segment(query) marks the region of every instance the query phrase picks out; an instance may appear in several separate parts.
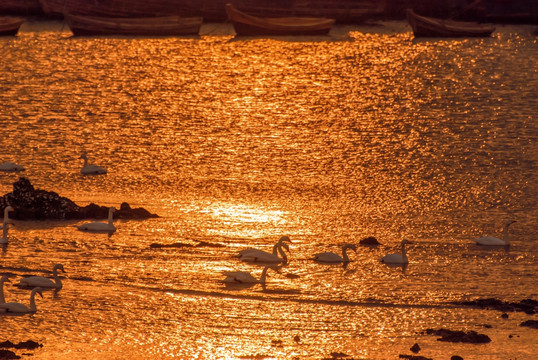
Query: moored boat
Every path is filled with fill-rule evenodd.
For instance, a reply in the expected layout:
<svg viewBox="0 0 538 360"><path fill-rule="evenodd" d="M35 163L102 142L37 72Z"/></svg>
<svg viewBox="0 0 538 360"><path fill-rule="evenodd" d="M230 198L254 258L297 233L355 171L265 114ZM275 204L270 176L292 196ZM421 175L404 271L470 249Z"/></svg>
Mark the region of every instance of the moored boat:
<svg viewBox="0 0 538 360"><path fill-rule="evenodd" d="M417 14L411 9L407 9L406 13L408 21L412 28L415 37L488 37L495 31L495 27L488 24L482 24L478 23L457 21L445 19L440 19L423 16Z"/></svg>
<svg viewBox="0 0 538 360"><path fill-rule="evenodd" d="M197 35L198 34L203 21L202 17L159 16L151 17L131 17L127 18L115 17L106 17L84 16L66 13L64 15L66 21L74 35L78 36L91 35L128 35L151 36Z"/></svg>
<svg viewBox="0 0 538 360"><path fill-rule="evenodd" d="M289 17L269 18L253 16L245 13L236 9L233 5L229 3L225 5L227 14L229 19L233 25L237 35L323 35L328 34L335 22L334 19L319 17Z"/></svg>
<svg viewBox="0 0 538 360"><path fill-rule="evenodd" d="M25 20L24 18L8 16L2 16L4 17L0 17L0 36L12 36L17 34L21 25L23 24Z"/></svg>

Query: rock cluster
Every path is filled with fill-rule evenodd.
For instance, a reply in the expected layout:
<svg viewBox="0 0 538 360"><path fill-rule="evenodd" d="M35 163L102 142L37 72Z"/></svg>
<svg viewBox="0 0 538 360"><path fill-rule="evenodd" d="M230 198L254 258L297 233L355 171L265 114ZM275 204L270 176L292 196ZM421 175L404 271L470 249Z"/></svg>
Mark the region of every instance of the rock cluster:
<svg viewBox="0 0 538 360"><path fill-rule="evenodd" d="M471 343L475 344L484 343L488 343L492 341L488 336L484 334L480 334L474 331L465 332L463 331L457 331L446 329L440 329L436 330L432 329L427 329L426 334L439 336L441 337L437 339L438 341L453 342Z"/></svg>
<svg viewBox="0 0 538 360"><path fill-rule="evenodd" d="M94 218L108 218L108 206L100 206L92 203L84 207L79 206L71 200L56 193L51 191L36 189L34 187L27 178L22 177L13 184L13 191L0 197L0 211L10 204L16 210L10 214L11 219L22 220L70 220ZM114 212L114 218L133 219L142 219L158 217L158 215L152 213L142 208L132 208L126 203L122 203L119 209Z"/></svg>

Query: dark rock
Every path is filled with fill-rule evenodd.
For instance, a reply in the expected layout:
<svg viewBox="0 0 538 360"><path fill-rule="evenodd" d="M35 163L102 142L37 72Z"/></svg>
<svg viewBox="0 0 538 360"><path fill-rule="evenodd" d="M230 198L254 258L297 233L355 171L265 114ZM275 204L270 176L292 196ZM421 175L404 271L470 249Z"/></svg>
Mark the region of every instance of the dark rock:
<svg viewBox="0 0 538 360"><path fill-rule="evenodd" d="M498 299L490 298L484 299L478 299L470 301L465 301L456 304L477 307L483 309L492 309L501 311L506 312L524 312L528 314L535 314L538 310L538 301L530 299L526 299L519 302L505 302Z"/></svg>
<svg viewBox="0 0 538 360"><path fill-rule="evenodd" d="M17 355L12 351L10 350L0 349L0 359L4 360L13 359L21 359L21 357Z"/></svg>
<svg viewBox="0 0 538 360"><path fill-rule="evenodd" d="M464 360L461 356L455 355L453 355L450 360Z"/></svg>
<svg viewBox="0 0 538 360"><path fill-rule="evenodd" d="M440 329L436 330L432 329L427 329L426 334L440 336L437 340L447 342L458 342L478 344L481 343L488 343L492 341L487 335L476 333L478 332L472 331L467 332L461 331L456 331L445 329Z"/></svg>
<svg viewBox="0 0 538 360"><path fill-rule="evenodd" d="M43 345L31 340L29 340L15 344L8 340L0 343L0 348L8 348L25 349L32 350L41 347L43 347Z"/></svg>
<svg viewBox="0 0 538 360"><path fill-rule="evenodd" d="M509 315L507 313L503 313L501 316L501 318L505 319L509 318Z"/></svg>
<svg viewBox="0 0 538 360"><path fill-rule="evenodd" d="M376 238L369 236L371 237L367 237L359 241L360 246L361 245L365 245L372 246L380 245L380 244Z"/></svg>
<svg viewBox="0 0 538 360"><path fill-rule="evenodd" d="M528 320L521 323L520 326L529 327L534 329L538 329L538 321L536 320Z"/></svg>
<svg viewBox="0 0 538 360"><path fill-rule="evenodd" d="M0 199L0 211L10 204L16 210L10 214L12 218L18 220L71 220L93 218L91 219L108 218L109 207L96 205L92 203L84 207L80 207L71 200L65 197L59 196L56 192L35 189L27 178L22 177L13 184L13 192L3 195ZM142 219L158 217L158 215L149 213L148 211L142 208L137 208L133 209L126 203L122 203L119 210L114 213L114 218L135 219Z"/></svg>
<svg viewBox="0 0 538 360"><path fill-rule="evenodd" d="M413 353L418 353L421 349L419 345L417 344L419 343L415 343L410 349Z"/></svg>

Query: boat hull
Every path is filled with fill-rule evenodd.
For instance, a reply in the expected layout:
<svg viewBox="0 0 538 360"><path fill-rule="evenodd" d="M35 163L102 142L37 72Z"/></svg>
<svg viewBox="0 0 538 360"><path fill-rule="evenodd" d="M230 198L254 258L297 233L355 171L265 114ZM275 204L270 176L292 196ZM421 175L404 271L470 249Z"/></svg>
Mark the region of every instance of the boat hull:
<svg viewBox="0 0 538 360"><path fill-rule="evenodd" d="M75 36L114 35L155 36L198 35L203 19L199 17L184 18L178 16L174 16L142 18L114 18L83 16L69 14L65 14L65 18L71 30Z"/></svg>
<svg viewBox="0 0 538 360"><path fill-rule="evenodd" d="M489 37L495 31L495 27L486 24L482 24L439 19L422 16L414 13L411 9L407 9L406 13L408 21L412 28L415 37Z"/></svg>
<svg viewBox="0 0 538 360"><path fill-rule="evenodd" d="M25 19L16 17L6 16L8 17L0 17L0 36L13 36L17 34L22 23L24 23Z"/></svg>
<svg viewBox="0 0 538 360"><path fill-rule="evenodd" d="M237 35L257 36L258 35L327 35L336 21L333 19L325 18L301 17L263 18L249 15L236 9L230 4L226 4L226 11L229 19L233 25Z"/></svg>

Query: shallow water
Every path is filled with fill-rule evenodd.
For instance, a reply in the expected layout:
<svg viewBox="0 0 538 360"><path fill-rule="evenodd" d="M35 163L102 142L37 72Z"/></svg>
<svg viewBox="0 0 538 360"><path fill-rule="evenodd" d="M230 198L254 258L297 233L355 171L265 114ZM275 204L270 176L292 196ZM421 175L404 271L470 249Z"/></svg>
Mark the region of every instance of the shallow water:
<svg viewBox="0 0 538 360"><path fill-rule="evenodd" d="M34 186L69 197L82 206L91 202L117 207L124 201L161 215L156 219L117 222L114 235L81 233L74 227L82 222L19 222L9 231L10 242L1 255L1 271L14 276L5 288L7 301L28 301L28 291L13 286L23 274L48 274L55 262L65 264L64 289L37 299L38 312L30 316L0 316L0 341L37 340L44 347L33 352L38 359L222 358L322 359L337 351L360 359L396 359L418 341L423 356L445 360L455 353L467 359L532 359L538 338L536 331L518 325L537 316L512 312L507 320L498 312L453 306L454 301L490 297L512 302L537 297L538 156L536 111L538 107L538 44L527 26L501 26L491 39L414 40L406 23L389 22L373 26L337 26L328 37L234 38L228 25L206 24L201 37L171 38L74 38L60 22L28 22L16 38L0 38L3 54L0 64L0 121L1 125L0 160L20 163ZM284 234L292 239L290 261L277 272L269 270L267 286L225 287L223 271L246 270L259 277L264 267L240 262L234 254L250 246L268 250ZM383 244L377 248L359 247L348 266L313 263L314 253L339 250L343 243L354 243L373 235ZM488 334L493 342L483 345L443 343L422 331L441 327ZM502 225L507 218L518 220L510 229L510 249L480 248L470 240L486 234L501 236ZM392 268L378 262L384 254L398 251L401 238L408 238L409 267ZM106 176L81 176L81 153L109 170ZM0 173L0 194L9 193L20 174ZM221 247L151 248L150 244L197 244L203 240Z"/></svg>

